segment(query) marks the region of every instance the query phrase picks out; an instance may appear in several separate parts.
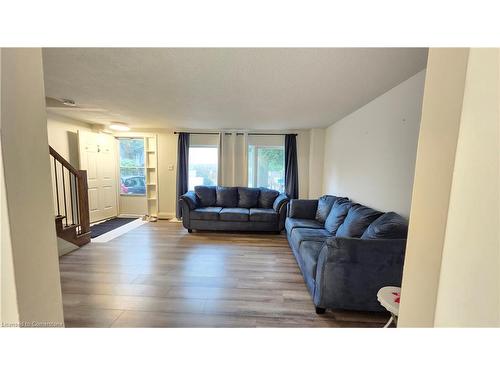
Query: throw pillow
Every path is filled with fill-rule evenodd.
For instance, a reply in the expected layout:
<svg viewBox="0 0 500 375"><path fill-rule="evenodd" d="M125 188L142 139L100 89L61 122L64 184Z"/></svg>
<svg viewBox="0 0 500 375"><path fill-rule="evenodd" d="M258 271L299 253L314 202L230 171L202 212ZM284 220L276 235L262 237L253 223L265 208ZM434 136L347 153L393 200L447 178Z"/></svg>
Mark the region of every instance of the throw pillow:
<svg viewBox="0 0 500 375"><path fill-rule="evenodd" d="M363 234L361 238L364 239L406 239L408 231L408 221L401 216L393 212L389 212L384 214L371 223Z"/></svg>
<svg viewBox="0 0 500 375"><path fill-rule="evenodd" d="M245 208L254 208L258 207L258 203L260 191L260 189L256 188L239 187L238 190L238 194L239 198L238 207Z"/></svg>
<svg viewBox="0 0 500 375"><path fill-rule="evenodd" d="M216 205L220 207L233 208L238 207L238 187L223 187L217 186L216 191Z"/></svg>
<svg viewBox="0 0 500 375"><path fill-rule="evenodd" d="M355 204L350 208L344 221L337 230L336 235L338 237L354 237L359 238L364 232L370 224L383 214L383 213L362 205L360 204Z"/></svg>
<svg viewBox="0 0 500 375"><path fill-rule="evenodd" d="M216 202L216 187L214 186L195 186L195 193L198 198L200 202L200 205L203 207L215 206Z"/></svg>
<svg viewBox="0 0 500 375"><path fill-rule="evenodd" d="M326 220L328 216L333 205L338 198L334 196L328 195L324 195L318 199L318 204L315 219L316 220L322 223L324 223Z"/></svg>
<svg viewBox="0 0 500 375"><path fill-rule="evenodd" d="M352 204L347 198L338 198L334 203L330 211L324 224L326 230L329 231L332 235L336 235L337 230L344 221L350 208Z"/></svg>
<svg viewBox="0 0 500 375"><path fill-rule="evenodd" d="M266 188L260 188L259 203L258 201L259 207L260 208L272 208L273 206L274 201L280 193L278 191Z"/></svg>

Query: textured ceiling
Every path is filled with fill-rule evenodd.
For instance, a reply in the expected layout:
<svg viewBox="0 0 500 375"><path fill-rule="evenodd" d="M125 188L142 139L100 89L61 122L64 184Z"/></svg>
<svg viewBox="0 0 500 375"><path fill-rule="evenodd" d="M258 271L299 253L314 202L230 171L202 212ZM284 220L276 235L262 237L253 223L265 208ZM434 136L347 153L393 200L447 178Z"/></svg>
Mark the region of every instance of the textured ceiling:
<svg viewBox="0 0 500 375"><path fill-rule="evenodd" d="M52 111L87 122L107 125L112 121L126 122L133 128L246 129L296 129L328 126L425 68L428 49L391 48L267 49L221 49L119 48L64 48L60 49L44 49L43 56L46 96L73 99L81 109L52 109Z"/></svg>

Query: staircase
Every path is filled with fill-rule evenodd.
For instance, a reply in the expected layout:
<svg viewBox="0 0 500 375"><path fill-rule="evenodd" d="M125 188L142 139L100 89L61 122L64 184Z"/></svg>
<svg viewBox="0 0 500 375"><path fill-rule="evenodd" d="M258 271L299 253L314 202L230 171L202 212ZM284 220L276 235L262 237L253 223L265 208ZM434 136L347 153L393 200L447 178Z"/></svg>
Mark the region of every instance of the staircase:
<svg viewBox="0 0 500 375"><path fill-rule="evenodd" d="M87 172L84 170L78 170L74 167L49 145L49 153L51 157L52 167L52 176L55 206L55 224L57 236L62 239L80 247L90 242L90 223L87 180Z"/></svg>

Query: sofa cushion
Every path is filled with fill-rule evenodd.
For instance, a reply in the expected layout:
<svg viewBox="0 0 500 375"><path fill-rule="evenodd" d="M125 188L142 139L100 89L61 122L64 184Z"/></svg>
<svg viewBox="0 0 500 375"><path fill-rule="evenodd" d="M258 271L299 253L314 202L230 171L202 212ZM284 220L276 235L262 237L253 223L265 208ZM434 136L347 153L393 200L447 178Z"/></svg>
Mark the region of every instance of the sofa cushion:
<svg viewBox="0 0 500 375"><path fill-rule="evenodd" d="M302 219L292 218L288 217L285 222L285 228L288 233L291 233L293 229L298 228L312 228L323 229L323 225L319 222L315 220L309 219Z"/></svg>
<svg viewBox="0 0 500 375"><path fill-rule="evenodd" d="M260 188L260 193L258 203L258 207L261 208L272 208L275 200L278 197L279 193L278 191L266 188Z"/></svg>
<svg viewBox="0 0 500 375"><path fill-rule="evenodd" d="M198 198L201 206L204 207L215 206L216 204L216 187L214 186L195 186L195 191L196 195Z"/></svg>
<svg viewBox="0 0 500 375"><path fill-rule="evenodd" d="M247 208L251 208L258 207L258 203L260 191L261 190L257 188L239 187L238 188L238 207Z"/></svg>
<svg viewBox="0 0 500 375"><path fill-rule="evenodd" d="M403 239L407 238L408 228L408 221L404 218L397 214L393 212L389 212L382 215L370 224L361 237L363 239Z"/></svg>
<svg viewBox="0 0 500 375"><path fill-rule="evenodd" d="M231 208L234 208L238 207L238 187L225 187L217 186L216 191L216 206Z"/></svg>
<svg viewBox="0 0 500 375"><path fill-rule="evenodd" d="M199 200L194 191L188 191L188 192L184 194L180 197L188 206L190 211L198 207L200 204Z"/></svg>
<svg viewBox="0 0 500 375"><path fill-rule="evenodd" d="M318 241L323 242L328 238L332 236L328 231L324 229L302 228L297 228L292 231L290 238L295 249L299 249L301 242L306 241Z"/></svg>
<svg viewBox="0 0 500 375"><path fill-rule="evenodd" d="M383 213L362 205L358 204L354 204L349 210L345 219L338 229L335 235L338 237L355 237L359 238L364 232L370 224L383 214Z"/></svg>
<svg viewBox="0 0 500 375"><path fill-rule="evenodd" d="M324 223L333 205L337 199L337 197L329 195L324 195L318 199L318 204L316 212L315 219L316 220L322 223Z"/></svg>
<svg viewBox="0 0 500 375"><path fill-rule="evenodd" d="M223 221L240 221L240 222L249 220L249 209L245 208L224 208L220 211L219 215L219 219Z"/></svg>
<svg viewBox="0 0 500 375"><path fill-rule="evenodd" d="M347 198L338 198L334 203L326 220L324 224L325 229L329 231L332 235L336 235L336 233L341 224L343 223L352 204Z"/></svg>
<svg viewBox="0 0 500 375"><path fill-rule="evenodd" d="M249 214L250 221L263 222L271 222L276 221L277 223L277 217L278 215L276 211L271 208L251 208L250 211L250 216Z"/></svg>
<svg viewBox="0 0 500 375"><path fill-rule="evenodd" d="M300 245L298 252L300 256L302 265L302 271L305 275L307 280L311 283L310 287L312 287L313 283L316 278L316 271L318 258L321 251L325 243L321 241L303 241Z"/></svg>
<svg viewBox="0 0 500 375"><path fill-rule="evenodd" d="M222 209L222 207L201 207L203 208L198 208L190 212L190 218L196 220L218 220L219 218L219 213Z"/></svg>

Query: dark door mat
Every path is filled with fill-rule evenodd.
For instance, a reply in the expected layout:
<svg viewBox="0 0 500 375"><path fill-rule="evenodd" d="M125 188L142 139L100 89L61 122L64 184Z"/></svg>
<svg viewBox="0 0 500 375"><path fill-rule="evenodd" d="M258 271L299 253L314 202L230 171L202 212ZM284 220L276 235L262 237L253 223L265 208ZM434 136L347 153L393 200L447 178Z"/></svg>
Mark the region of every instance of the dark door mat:
<svg viewBox="0 0 500 375"><path fill-rule="evenodd" d="M137 218L113 218L101 223L94 225L92 225L90 229L91 233L91 238L94 238L131 222L137 220Z"/></svg>

